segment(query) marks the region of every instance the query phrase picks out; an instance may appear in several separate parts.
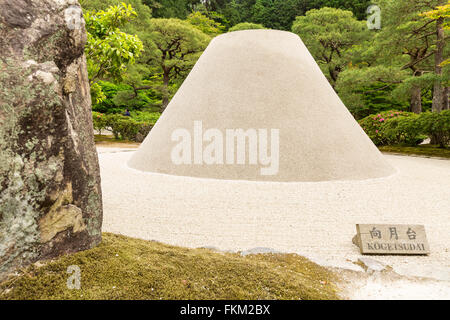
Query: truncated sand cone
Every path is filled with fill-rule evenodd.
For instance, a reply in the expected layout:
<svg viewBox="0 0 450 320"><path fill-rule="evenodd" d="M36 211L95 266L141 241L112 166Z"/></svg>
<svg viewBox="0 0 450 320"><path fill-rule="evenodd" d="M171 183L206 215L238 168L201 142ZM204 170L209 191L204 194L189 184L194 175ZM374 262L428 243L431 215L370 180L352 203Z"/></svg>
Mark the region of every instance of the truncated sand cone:
<svg viewBox="0 0 450 320"><path fill-rule="evenodd" d="M289 32L269 30L251 30L227 33L213 39L186 79L153 129L129 162L130 167L144 171L185 176L233 180L278 181L290 182L302 181L355 180L388 176L395 171L386 161L343 104L298 36ZM233 145L227 140L227 130L241 129L251 137L246 139L244 156L238 145L238 139L234 140L235 148L226 148ZM181 138L180 132L190 133L190 141ZM274 148L278 132L279 150Z"/></svg>

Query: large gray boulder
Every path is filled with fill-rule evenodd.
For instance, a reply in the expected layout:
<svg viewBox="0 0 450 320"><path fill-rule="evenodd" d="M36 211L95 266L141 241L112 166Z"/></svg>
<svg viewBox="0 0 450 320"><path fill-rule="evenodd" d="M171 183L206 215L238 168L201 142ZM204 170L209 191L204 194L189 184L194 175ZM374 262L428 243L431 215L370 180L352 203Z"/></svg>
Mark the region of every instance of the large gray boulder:
<svg viewBox="0 0 450 320"><path fill-rule="evenodd" d="M38 260L93 247L101 241L102 203L98 159L93 138L91 111L91 100L84 53L86 34L81 9L76 0L0 0L0 278L15 269Z"/></svg>

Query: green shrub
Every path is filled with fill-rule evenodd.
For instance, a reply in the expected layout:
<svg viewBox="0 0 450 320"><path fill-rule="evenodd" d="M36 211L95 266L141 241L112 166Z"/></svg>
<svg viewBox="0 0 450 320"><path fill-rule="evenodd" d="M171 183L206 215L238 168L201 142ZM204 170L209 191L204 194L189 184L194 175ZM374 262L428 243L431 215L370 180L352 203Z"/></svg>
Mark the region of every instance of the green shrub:
<svg viewBox="0 0 450 320"><path fill-rule="evenodd" d="M102 134L102 130L107 130L108 125L107 118L104 114L97 112L92 112L93 120L93 125L94 129L98 131L100 135Z"/></svg>
<svg viewBox="0 0 450 320"><path fill-rule="evenodd" d="M153 126L153 124L142 122L143 123L139 123L139 129L133 141L139 142L143 142L151 130Z"/></svg>
<svg viewBox="0 0 450 320"><path fill-rule="evenodd" d="M242 22L232 27L227 31L229 32L245 30L260 29L265 29L265 27L261 24L252 23L246 22Z"/></svg>
<svg viewBox="0 0 450 320"><path fill-rule="evenodd" d="M150 123L154 125L161 115L161 113L159 112L149 112L135 111L131 111L131 118L139 122L146 122Z"/></svg>
<svg viewBox="0 0 450 320"><path fill-rule="evenodd" d="M394 109L400 111L407 111L409 107L408 103L403 103L397 100L392 97L392 88L387 86L382 83L374 83L370 85L362 87L359 89L353 88L347 84L351 80L342 81L340 75L338 81L344 82L338 86L346 86L346 88L340 90L340 96L344 103L355 118L359 120L371 115L376 115L380 113ZM346 91L351 89L354 94L352 94Z"/></svg>
<svg viewBox="0 0 450 320"><path fill-rule="evenodd" d="M92 106L92 110L97 112L104 113L113 113L117 111L120 112L124 109L122 106L119 106L114 103L113 99L119 91L128 89L128 86L124 85L118 85L105 81L100 81L95 85L99 87L104 97L100 102L93 101Z"/></svg>
<svg viewBox="0 0 450 320"><path fill-rule="evenodd" d="M100 132L100 130L110 130L116 139L122 139L139 142L142 142L148 134L153 126L153 123L146 121L139 121L134 119L130 117L124 116L120 114L109 114L105 115L93 112L93 116L94 128Z"/></svg>
<svg viewBox="0 0 450 320"><path fill-rule="evenodd" d="M112 123L113 127L112 126L113 133L115 137L121 139L134 141L134 138L138 132L138 129L137 122L132 119L123 117L125 118L120 118L116 120L116 121Z"/></svg>
<svg viewBox="0 0 450 320"><path fill-rule="evenodd" d="M381 135L385 138L386 144L391 145L402 145L415 146L423 142L426 137L422 135L422 129L418 121L419 115L415 114L410 114L407 116L401 116L389 118L385 121L381 128Z"/></svg>
<svg viewBox="0 0 450 320"><path fill-rule="evenodd" d="M418 121L423 133L429 136L433 144L434 143L440 145L440 147L445 147L450 145L450 110L445 110L439 113L433 112L426 112L421 114Z"/></svg>
<svg viewBox="0 0 450 320"><path fill-rule="evenodd" d="M386 123L393 119L409 117L414 114L412 113L402 111L390 110L375 115L371 115L360 120L359 123L362 128L371 139L375 145L379 146L384 145L388 145L393 137L393 132L383 130ZM394 126L394 124L391 125Z"/></svg>
<svg viewBox="0 0 450 320"><path fill-rule="evenodd" d="M91 91L100 90L103 96L102 101L97 102L94 96L96 92L92 92L93 95L92 110L98 112L107 114L122 113L127 109L132 110L142 110L152 108L156 110L159 108L161 98L160 98L158 93L152 90L139 90L136 95L131 86L124 84L116 84L106 81L99 81Z"/></svg>
<svg viewBox="0 0 450 320"><path fill-rule="evenodd" d="M419 144L428 136L431 140L433 144L437 144L441 147L445 147L450 145L450 110L446 110L439 113L433 112L425 112L418 115L413 113L397 111L393 111L383 112L379 114L369 116L359 121L362 128L377 146L388 145L405 145L414 146Z"/></svg>

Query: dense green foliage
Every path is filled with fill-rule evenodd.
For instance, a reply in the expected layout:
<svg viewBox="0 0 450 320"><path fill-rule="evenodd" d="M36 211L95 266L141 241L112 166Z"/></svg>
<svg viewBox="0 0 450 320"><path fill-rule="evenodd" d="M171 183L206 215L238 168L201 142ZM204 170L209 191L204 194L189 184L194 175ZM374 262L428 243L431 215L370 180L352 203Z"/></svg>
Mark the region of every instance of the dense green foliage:
<svg viewBox="0 0 450 320"><path fill-rule="evenodd" d="M371 138L375 145L384 145L393 144L394 142L390 140L385 130L387 122L394 120L403 119L411 117L414 113L403 112L401 111L391 110L389 111L382 112L376 115L371 115L359 121L359 123L368 136Z"/></svg>
<svg viewBox="0 0 450 320"><path fill-rule="evenodd" d="M187 22L198 29L202 32L209 36L215 36L225 31L225 27L218 22L201 13L202 12L193 12L186 18Z"/></svg>
<svg viewBox="0 0 450 320"><path fill-rule="evenodd" d="M382 128L382 135L387 138L387 144L392 145L408 145L413 146L423 142L426 137L422 135L423 131L418 120L419 115L410 112L409 116L394 117L386 120Z"/></svg>
<svg viewBox="0 0 450 320"><path fill-rule="evenodd" d="M245 23L240 23L232 27L228 30L230 32L242 30L260 29L264 29L264 26L260 24L251 23L243 22Z"/></svg>
<svg viewBox="0 0 450 320"><path fill-rule="evenodd" d="M372 1L369 0L206 0L205 5L208 10L218 12L224 16L230 27L243 22L249 22L261 24L268 28L290 31L293 22L297 16L301 16L311 9L316 9L324 7L340 8L352 11L358 19L365 19L366 15L366 10Z"/></svg>
<svg viewBox="0 0 450 320"><path fill-rule="evenodd" d="M367 107L367 88L375 86L385 91L385 97L402 105L407 104L408 110L417 113L427 110L431 107L435 111L448 109L448 95L442 96L443 87L450 86L449 78L450 74L448 66L440 67L444 60L439 56L448 57L450 52L445 44L445 39L439 39L437 31L444 32L438 20L428 17L426 13L438 5L446 2L446 0L403 0L399 1L387 0L379 0L382 16L380 30L365 30L370 36L350 49L351 62L340 74L336 84L336 88L340 96L352 112L357 115L366 115L368 111L362 110ZM436 48L443 43L442 53Z"/></svg>
<svg viewBox="0 0 450 320"><path fill-rule="evenodd" d="M156 122L160 115L159 113L136 113L129 116L125 116L121 114L104 114L96 112L93 112L93 125L100 135L106 131L110 131L116 139L123 139L138 142L142 142L150 131L153 126Z"/></svg>
<svg viewBox="0 0 450 320"><path fill-rule="evenodd" d="M439 113L433 112L428 112L420 114L418 120L418 124L422 133L427 135L441 147L450 146L450 110L445 110Z"/></svg>
<svg viewBox="0 0 450 320"><path fill-rule="evenodd" d="M106 81L99 81L98 84L100 87L105 98L101 101L93 104L92 109L94 111L102 113L122 113L125 109L141 111L145 110L151 112L159 110L159 106L161 102L161 95L157 92L153 90L139 90L135 92L131 86L125 83L114 84L114 83Z"/></svg>
<svg viewBox="0 0 450 320"><path fill-rule="evenodd" d="M142 119L135 119L138 111L142 117L157 115L162 112L212 38L222 33L240 30L268 28L294 31L301 37L335 90L356 119L370 119L379 114L385 115L387 125L372 130L369 135L379 144L396 143L414 144L426 135L432 137L433 142L444 141L441 131L435 133L432 126L421 117L421 122L413 121L414 116L406 112L439 111L448 109L448 95L450 84L450 52L446 43L450 17L448 0L378 0L373 2L381 7L381 30L369 30L366 23L367 9L372 1L340 0L124 0L86 0L81 0L85 13L89 35L87 53L93 100L93 110L105 114L123 114L126 108L131 111L133 121L146 122ZM390 119L389 112L393 109L403 112L401 116ZM416 123L423 127L417 135ZM135 134L119 133L120 137ZM429 116L432 121L439 121Z"/></svg>
<svg viewBox="0 0 450 320"><path fill-rule="evenodd" d="M403 145L414 146L420 143L428 137L435 141L441 147L445 147L450 146L450 110L446 110L439 113L433 112L424 112L419 115L412 113L392 110L369 116L359 121L359 123L363 129L376 145L380 146L387 145Z"/></svg>
<svg viewBox="0 0 450 320"><path fill-rule="evenodd" d="M186 19L189 14L195 10L193 9L202 2L199 0L159 0L153 1L153 5L155 8L153 11L153 16L156 18L171 18Z"/></svg>
<svg viewBox="0 0 450 320"><path fill-rule="evenodd" d="M175 84L177 80L183 80L186 76L210 41L210 37L188 22L183 20L171 18L167 19L159 18L161 19L151 19L147 34L143 41L148 49L145 54L142 60L148 67L148 73L153 72L161 75L162 85L158 87L162 95L162 111L168 105L170 97L175 93L171 89L171 84Z"/></svg>
<svg viewBox="0 0 450 320"><path fill-rule="evenodd" d="M93 99L97 102L101 102L105 97L97 81L103 79L113 79L117 81L121 80L129 64L133 64L143 49L143 45L139 38L135 35L128 34L120 30L127 22L137 15L133 8L129 5L123 4L109 7L106 11L101 10L94 12L89 12L85 13L86 27L88 33L86 49L87 64Z"/></svg>
<svg viewBox="0 0 450 320"><path fill-rule="evenodd" d="M305 16L297 17L292 27L292 31L299 35L312 54L332 85L334 86L338 78L339 74L351 60L351 49L358 44L364 41L368 36L367 28L365 22L359 21L353 16L352 12L339 9L325 7L319 10L315 9L308 11Z"/></svg>

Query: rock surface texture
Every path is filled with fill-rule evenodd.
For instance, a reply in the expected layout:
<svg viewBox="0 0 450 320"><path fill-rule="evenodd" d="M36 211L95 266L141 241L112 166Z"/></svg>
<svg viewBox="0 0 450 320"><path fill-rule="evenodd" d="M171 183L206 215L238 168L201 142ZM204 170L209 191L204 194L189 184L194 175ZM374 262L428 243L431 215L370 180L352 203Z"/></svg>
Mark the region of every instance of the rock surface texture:
<svg viewBox="0 0 450 320"><path fill-rule="evenodd" d="M91 102L84 50L86 35L81 9L76 0L0 0L0 279L15 269L41 259L50 258L63 254L91 248L101 242L102 204L98 159L94 142L90 108Z"/></svg>

